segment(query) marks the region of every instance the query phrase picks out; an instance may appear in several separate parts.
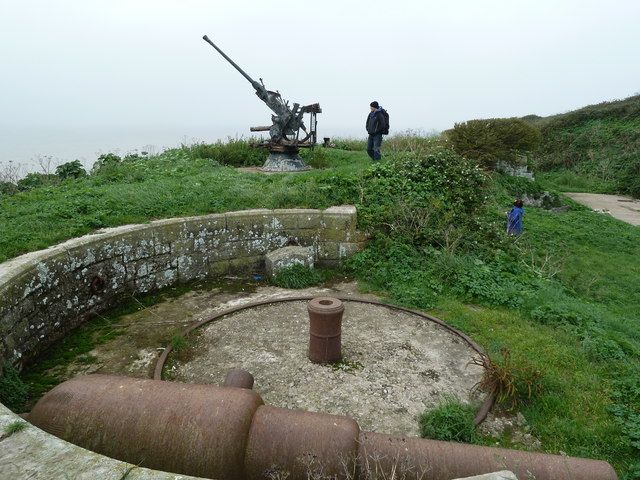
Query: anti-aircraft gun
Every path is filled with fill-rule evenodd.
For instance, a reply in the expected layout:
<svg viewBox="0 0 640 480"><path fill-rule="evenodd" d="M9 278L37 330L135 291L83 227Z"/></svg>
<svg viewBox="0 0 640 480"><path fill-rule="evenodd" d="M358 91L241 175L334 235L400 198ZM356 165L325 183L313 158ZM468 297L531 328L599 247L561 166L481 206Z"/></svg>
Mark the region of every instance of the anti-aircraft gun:
<svg viewBox="0 0 640 480"><path fill-rule="evenodd" d="M269 148L270 155L262 169L268 171L294 171L308 168L298 154L300 148L314 148L317 138L317 122L316 115L322 111L318 103L302 106L298 102L290 106L288 101L284 100L278 91L267 90L261 78L259 83L254 80L204 34L203 39L215 49L241 74L250 82L256 94L275 114L271 116L272 126L250 127L251 132L269 131L270 140L258 145ZM304 114L310 114L308 130L304 122Z"/></svg>

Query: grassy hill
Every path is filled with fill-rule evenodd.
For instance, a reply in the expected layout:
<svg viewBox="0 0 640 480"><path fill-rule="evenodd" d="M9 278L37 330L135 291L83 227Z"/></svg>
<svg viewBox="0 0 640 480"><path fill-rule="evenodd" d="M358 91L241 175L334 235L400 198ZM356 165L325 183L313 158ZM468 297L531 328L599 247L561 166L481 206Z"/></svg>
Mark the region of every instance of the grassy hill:
<svg viewBox="0 0 640 480"><path fill-rule="evenodd" d="M348 202L358 206L359 228L373 235L368 247L350 262L348 274L359 280L363 289L377 293L392 302L432 312L477 340L504 374L514 391L497 408L522 412L544 451L609 460L625 480L640 479L640 298L638 289L640 229L567 201L569 211L561 214L528 206L524 217L525 233L519 238L504 234L504 215L517 189L532 186L524 180L480 171L475 164L448 150L446 140L406 137L387 140L384 162L372 164L358 142L341 142L347 149L317 149L307 160L319 168L303 173L265 175L236 167L253 163L243 145L196 146L169 150L151 158L120 159L88 175L0 197L0 261L103 227L167 217L202 214L250 208L324 207ZM559 148L566 135L576 135L593 122L600 122L609 133L615 122L602 105L584 114L595 117L585 122L577 112L551 119L539 119L549 136L544 148ZM482 437L477 442L526 449L506 433L498 438ZM631 113L617 122L627 126L636 121L638 98L628 100ZM570 166L549 164L549 168L577 169L580 162ZM611 141L617 149L627 144L618 137ZM571 143L568 148L583 151Z"/></svg>
<svg viewBox="0 0 640 480"><path fill-rule="evenodd" d="M544 172L553 172L544 176L562 190L589 191L600 193L624 193L640 198L640 94L622 100L600 103L562 114L547 117L527 116L524 120L540 128L542 135L541 145L535 154L535 168Z"/></svg>

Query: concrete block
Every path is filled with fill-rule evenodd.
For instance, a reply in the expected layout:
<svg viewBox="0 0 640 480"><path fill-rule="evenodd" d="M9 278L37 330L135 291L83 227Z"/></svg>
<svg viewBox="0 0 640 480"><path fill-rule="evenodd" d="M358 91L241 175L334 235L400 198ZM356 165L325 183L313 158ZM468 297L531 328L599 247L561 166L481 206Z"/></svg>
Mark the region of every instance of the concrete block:
<svg viewBox="0 0 640 480"><path fill-rule="evenodd" d="M267 275L272 276L276 275L278 272L285 268L298 264L313 268L314 264L314 257L312 248L308 247L294 246L289 246L270 252L265 255L265 268Z"/></svg>
<svg viewBox="0 0 640 480"><path fill-rule="evenodd" d="M273 218L271 226L271 229L276 231L281 230L286 231L300 228L300 223L305 224L312 221L314 218L318 218L318 221L313 221L319 225L319 218L320 210L310 209L282 209L273 211Z"/></svg>
<svg viewBox="0 0 640 480"><path fill-rule="evenodd" d="M305 210L303 215L298 217L298 229L317 229L321 227L322 216L322 212L318 210Z"/></svg>

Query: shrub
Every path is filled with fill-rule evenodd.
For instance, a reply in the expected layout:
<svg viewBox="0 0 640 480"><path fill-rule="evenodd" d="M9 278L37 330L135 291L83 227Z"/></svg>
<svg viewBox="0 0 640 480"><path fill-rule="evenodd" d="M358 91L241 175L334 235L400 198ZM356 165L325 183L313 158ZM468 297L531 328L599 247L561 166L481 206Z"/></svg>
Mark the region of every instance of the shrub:
<svg viewBox="0 0 640 480"><path fill-rule="evenodd" d="M3 374L0 378L0 402L9 408L14 411L19 411L23 408L28 396L29 390L27 386L21 379L17 370L12 365L5 365Z"/></svg>
<svg viewBox="0 0 640 480"><path fill-rule="evenodd" d="M182 145L182 150L187 152L192 159L209 159L214 161L221 165L237 167L241 167L262 165L266 159L267 154L264 149L254 147L251 142L239 139L233 139L229 138L226 143L219 141L213 144L200 143L189 146Z"/></svg>
<svg viewBox="0 0 640 480"><path fill-rule="evenodd" d="M319 284L322 280L322 276L318 271L301 264L294 264L281 270L273 277L272 282L273 284L282 288L299 289L307 288Z"/></svg>
<svg viewBox="0 0 640 480"><path fill-rule="evenodd" d="M530 316L536 321L543 324L547 325L564 326L562 325L583 326L593 320L583 312L577 311L570 306L564 303L548 303L535 308L530 312Z"/></svg>
<svg viewBox="0 0 640 480"><path fill-rule="evenodd" d="M453 259L454 275L453 291L469 299L475 299L491 305L501 305L515 307L521 306L523 299L523 288L527 282L527 278L520 276L508 271L502 271L500 264L489 264L480 259L473 256L464 256Z"/></svg>
<svg viewBox="0 0 640 480"><path fill-rule="evenodd" d="M595 361L606 362L618 360L622 360L626 357L625 353L616 341L606 337L603 332L591 331L585 335L581 342L582 347L585 351L590 359Z"/></svg>
<svg viewBox="0 0 640 480"><path fill-rule="evenodd" d="M435 409L426 411L419 418L420 433L423 438L427 438L439 440L472 443L476 440L477 436L474 424L474 414L473 407L462 404L454 398L449 398Z"/></svg>
<svg viewBox="0 0 640 480"><path fill-rule="evenodd" d="M479 162L486 168L494 168L497 162L501 160L514 163L520 153L534 150L540 142L541 135L538 129L522 120L515 118L500 118L496 119L489 119L473 120L462 123L456 123L453 129L446 132L448 138L451 142L454 149L459 154Z"/></svg>
<svg viewBox="0 0 640 480"><path fill-rule="evenodd" d="M46 186L50 186L55 185L59 183L59 177L53 174L34 173L30 173L16 183L19 190L24 191L30 190L34 188Z"/></svg>
<svg viewBox="0 0 640 480"><path fill-rule="evenodd" d="M517 198L522 198L524 195L535 198L540 198L545 193L545 189L538 182L530 180L526 178L502 174L496 174L494 178L497 184L503 188L510 197Z"/></svg>
<svg viewBox="0 0 640 480"><path fill-rule="evenodd" d="M472 162L445 148L437 148L431 153L400 156L388 162L373 165L364 173L361 205L359 211L359 219L361 226L369 230L392 234L414 244L444 246L454 243L455 230L460 230L484 207L485 199L484 195L485 177L481 170Z"/></svg>
<svg viewBox="0 0 640 480"><path fill-rule="evenodd" d="M94 175L98 175L106 177L111 180L119 179L117 168L122 161L121 157L113 153L107 153L99 156L97 160L92 167L91 172Z"/></svg>
<svg viewBox="0 0 640 480"><path fill-rule="evenodd" d="M0 197L13 195L19 191L18 186L12 182L0 181Z"/></svg>
<svg viewBox="0 0 640 480"><path fill-rule="evenodd" d="M62 179L74 178L78 178L86 175L87 173L79 160L74 160L76 161L68 162L58 166L55 171L56 175Z"/></svg>
<svg viewBox="0 0 640 480"><path fill-rule="evenodd" d="M612 395L613 403L609 409L621 426L625 434L629 439L631 445L640 452L640 371L637 367L627 372L625 376L621 376L622 380L615 381Z"/></svg>
<svg viewBox="0 0 640 480"><path fill-rule="evenodd" d="M640 198L640 153L635 152L630 155L622 155L618 157L620 164L619 184L621 191L630 195L636 198Z"/></svg>

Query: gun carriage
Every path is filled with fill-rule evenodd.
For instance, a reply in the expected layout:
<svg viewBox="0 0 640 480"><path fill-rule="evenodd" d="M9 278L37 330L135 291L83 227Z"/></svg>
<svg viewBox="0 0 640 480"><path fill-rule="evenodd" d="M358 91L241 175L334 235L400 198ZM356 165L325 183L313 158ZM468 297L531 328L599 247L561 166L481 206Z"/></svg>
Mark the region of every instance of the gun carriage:
<svg viewBox="0 0 640 480"><path fill-rule="evenodd" d="M317 119L316 115L322 111L318 103L302 106L298 102L290 106L289 102L283 99L279 92L268 90L260 77L259 82L253 79L204 34L203 39L222 55L254 88L256 95L275 113L271 116L272 126L265 126L251 127L250 132L257 132L268 131L270 139L257 145L268 148L270 153L268 158L263 167L264 171L295 171L308 169L299 155L300 148L313 148L317 140ZM309 115L309 127L305 126L304 116Z"/></svg>

